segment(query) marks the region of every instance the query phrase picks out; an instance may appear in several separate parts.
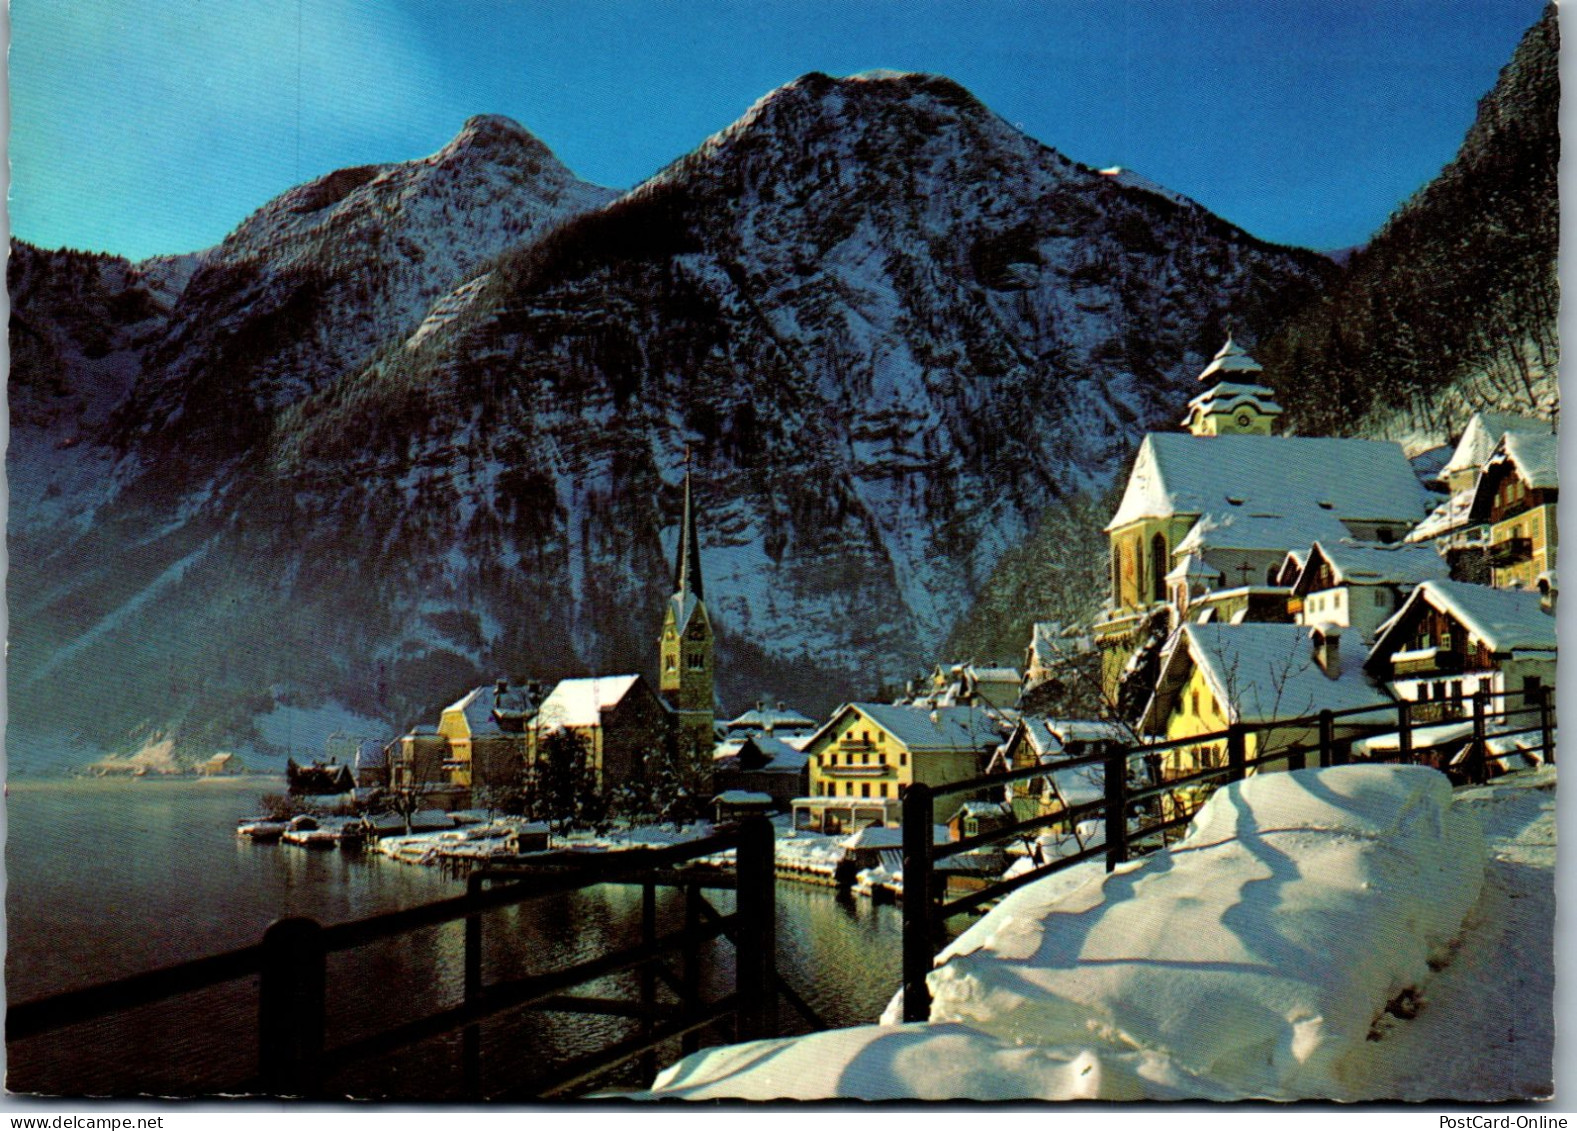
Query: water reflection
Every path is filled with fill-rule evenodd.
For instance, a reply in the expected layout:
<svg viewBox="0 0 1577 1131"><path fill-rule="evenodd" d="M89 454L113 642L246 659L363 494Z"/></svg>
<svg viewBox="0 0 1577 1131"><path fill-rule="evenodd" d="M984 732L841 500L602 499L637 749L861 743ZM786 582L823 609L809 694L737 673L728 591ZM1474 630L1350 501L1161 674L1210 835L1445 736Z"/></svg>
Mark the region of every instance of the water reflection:
<svg viewBox="0 0 1577 1131"><path fill-rule="evenodd" d="M233 837L234 822L280 783L143 782L74 781L13 786L8 800L7 983L10 1000L19 1001L256 942L270 921L288 915L308 916L328 925L462 894L463 885L433 869L400 865L373 855L254 844ZM32 1041L10 1047L9 1088L69 1094L200 1094L254 1063L255 988L250 981L208 991L188 1007L160 1006L138 1011L135 1026L80 1025L51 1051ZM876 1019L899 981L900 912L821 887L778 883L778 964L786 980L832 1025L860 1024ZM460 1002L463 992L463 924L453 922L331 957L330 1044ZM489 982L561 967L639 942L641 891L629 886L606 886L490 912L484 919L484 972ZM634 1032L634 1022L613 1016L527 1012L487 1024L485 1078L505 1083L522 1066L587 1050ZM457 1038L434 1041L345 1081L354 1094L403 1098L456 1098ZM707 991L716 996L733 988L732 947L711 943ZM629 973L577 988L584 995L633 998L638 992L638 976ZM661 933L683 925L683 900L677 892L662 892L658 901ZM733 910L732 892L712 890L707 896L721 912Z"/></svg>

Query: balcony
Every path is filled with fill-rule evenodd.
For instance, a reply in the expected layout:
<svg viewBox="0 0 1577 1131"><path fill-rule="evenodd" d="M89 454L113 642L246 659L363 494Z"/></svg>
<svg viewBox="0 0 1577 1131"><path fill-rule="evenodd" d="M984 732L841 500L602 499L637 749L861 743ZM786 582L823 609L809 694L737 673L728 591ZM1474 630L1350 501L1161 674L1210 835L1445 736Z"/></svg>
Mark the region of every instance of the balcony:
<svg viewBox="0 0 1577 1131"><path fill-rule="evenodd" d="M1393 668L1393 678L1404 678L1409 676L1460 673L1463 669L1463 658L1460 654L1436 647L1395 652L1391 657Z"/></svg>
<svg viewBox="0 0 1577 1131"><path fill-rule="evenodd" d="M1532 539L1527 537L1513 537L1492 544L1489 549L1489 562L1493 568L1506 568L1531 560L1533 555L1533 546Z"/></svg>
<svg viewBox="0 0 1577 1131"><path fill-rule="evenodd" d="M1436 701L1414 702L1410 710L1410 717L1413 725L1426 725L1456 720L1466 717L1462 702L1448 700Z"/></svg>
<svg viewBox="0 0 1577 1131"><path fill-rule="evenodd" d="M820 771L821 775L827 777L850 778L875 778L882 777L888 774L892 767L884 763L869 765L830 765L822 767Z"/></svg>

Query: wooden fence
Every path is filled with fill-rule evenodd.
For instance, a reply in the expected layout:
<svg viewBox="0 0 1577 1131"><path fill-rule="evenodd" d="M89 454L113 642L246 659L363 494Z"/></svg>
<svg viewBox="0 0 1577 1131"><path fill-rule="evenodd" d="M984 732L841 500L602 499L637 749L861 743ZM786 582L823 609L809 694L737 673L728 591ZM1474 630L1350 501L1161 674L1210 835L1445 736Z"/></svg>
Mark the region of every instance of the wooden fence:
<svg viewBox="0 0 1577 1131"><path fill-rule="evenodd" d="M1242 780L1252 769L1305 769L1311 762L1322 767L1346 764L1355 735L1339 736L1339 727L1377 731L1394 719L1398 745L1394 762L1414 763L1421 753L1414 715L1421 705L1406 700L1256 724L1233 724L1224 730L1155 743L1110 743L1099 753L941 785L914 784L905 792L903 820L904 890L902 967L905 1021L923 1021L929 1017L930 999L926 978L945 939L948 918L974 911L1020 887L1080 863L1104 857L1109 872L1136 855L1164 846L1167 836L1190 822L1198 799L1220 784ZM933 807L938 797L978 800L1058 771L1100 768L1103 797L944 844L932 842ZM1469 699L1469 735L1458 749L1466 755L1449 769L1463 781L1485 782L1491 763L1508 756L1491 752L1490 741L1537 735L1536 748L1546 764L1555 764L1555 720L1549 687L1513 692L1480 691ZM1014 840L1021 840L1060 823L1072 826L1091 819L1103 822L1104 841L1000 881L949 899L937 862ZM1160 771L1167 753L1225 743L1225 763L1167 777ZM1247 755L1249 735L1262 736L1264 749L1253 758ZM1276 735L1313 735L1310 742L1276 742Z"/></svg>

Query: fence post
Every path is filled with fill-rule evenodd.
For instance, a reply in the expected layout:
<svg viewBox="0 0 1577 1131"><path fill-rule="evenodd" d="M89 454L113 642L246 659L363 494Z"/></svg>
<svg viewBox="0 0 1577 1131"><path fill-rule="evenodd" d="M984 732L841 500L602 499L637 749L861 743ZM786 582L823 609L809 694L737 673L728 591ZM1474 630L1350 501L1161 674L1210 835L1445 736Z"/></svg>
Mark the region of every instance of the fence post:
<svg viewBox="0 0 1577 1131"><path fill-rule="evenodd" d="M1399 755L1402 765L1411 764L1413 760L1412 707L1411 701L1406 699L1399 699L1397 703L1399 744Z"/></svg>
<svg viewBox="0 0 1577 1131"><path fill-rule="evenodd" d="M1242 781L1246 776L1246 733L1242 723L1230 723L1227 729L1226 747L1229 771L1227 781L1232 782Z"/></svg>
<svg viewBox="0 0 1577 1131"><path fill-rule="evenodd" d="M642 1037L649 1037L655 1023L656 997L655 975L651 961L641 965L639 977L639 996L641 1012L640 1030ZM641 941L648 945L655 943L657 934L656 886L648 880L642 884ZM649 1050L641 1057L641 1071L646 1078L654 1078L658 1070L655 1050Z"/></svg>
<svg viewBox="0 0 1577 1131"><path fill-rule="evenodd" d="M1556 761L1554 734L1554 724L1552 712L1552 687L1541 686L1537 693L1543 757L1544 765L1554 765Z"/></svg>
<svg viewBox="0 0 1577 1131"><path fill-rule="evenodd" d="M736 945L736 990L739 1006L738 1040L747 1041L775 1035L775 995L773 974L776 964L774 830L766 817L753 816L741 823L736 857L737 907L741 923Z"/></svg>
<svg viewBox="0 0 1577 1131"><path fill-rule="evenodd" d="M326 957L320 925L311 919L295 917L275 921L263 934L259 995L259 1069L266 1091L280 1096L307 1096L317 1093L319 1067L324 1047L326 977Z"/></svg>
<svg viewBox="0 0 1577 1131"><path fill-rule="evenodd" d="M1326 709L1319 712L1320 754L1320 766L1324 768L1342 764L1345 760L1336 749L1334 715L1332 710Z"/></svg>
<svg viewBox="0 0 1577 1131"><path fill-rule="evenodd" d="M909 786L904 798L902 823L904 892L902 973L904 990L904 1021L928 1021L930 1012L930 998L926 982L937 948L933 940L932 891L932 842L933 804L931 788L924 783L917 782Z"/></svg>
<svg viewBox="0 0 1577 1131"><path fill-rule="evenodd" d="M1105 819L1106 831L1106 869L1108 873L1128 860L1127 816L1127 748L1120 744L1112 743L1107 746L1104 765L1104 789L1106 805Z"/></svg>
<svg viewBox="0 0 1577 1131"><path fill-rule="evenodd" d="M682 963L683 1008L686 1012L699 1010L701 1005L701 971L698 947L690 941L684 948ZM689 884L684 888L685 904L684 930L687 936L693 936L701 927L701 890L694 884ZM699 1032L692 1030L681 1036L681 1054L688 1055L699 1048Z"/></svg>
<svg viewBox="0 0 1577 1131"><path fill-rule="evenodd" d="M478 1003L482 992L482 919L479 913L474 912L466 916L464 927L464 1001L467 1006ZM462 1057L465 1089L468 1099L481 1100L481 1072L480 1025L474 1023L466 1026L462 1036ZM479 895L485 882L479 873L473 872L467 877L467 896L473 900Z"/></svg>
<svg viewBox="0 0 1577 1131"><path fill-rule="evenodd" d="M1473 696L1472 733L1472 746L1468 761L1468 774L1471 781L1477 784L1483 784L1487 779L1487 718L1490 708L1489 690L1480 683Z"/></svg>

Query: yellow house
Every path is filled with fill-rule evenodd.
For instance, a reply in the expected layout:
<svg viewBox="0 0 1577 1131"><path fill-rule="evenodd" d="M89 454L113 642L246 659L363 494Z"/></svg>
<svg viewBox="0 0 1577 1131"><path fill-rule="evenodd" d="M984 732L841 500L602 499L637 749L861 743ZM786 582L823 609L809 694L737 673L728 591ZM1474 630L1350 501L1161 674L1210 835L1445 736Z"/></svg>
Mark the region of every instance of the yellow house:
<svg viewBox="0 0 1577 1131"><path fill-rule="evenodd" d="M505 679L492 684L477 687L441 711L437 732L447 743L443 765L451 784L469 789L494 784L525 767L529 758L528 739L522 724L531 707L523 691L511 688Z"/></svg>
<svg viewBox="0 0 1577 1131"><path fill-rule="evenodd" d="M981 707L929 707L853 702L840 708L807 744L809 796L793 801L797 826L803 814L810 826L828 832L871 823L896 824L901 819L901 798L915 781L937 786L961 781L980 774L1006 733L1001 713ZM957 809L960 798L939 799L933 819L939 822Z"/></svg>
<svg viewBox="0 0 1577 1131"><path fill-rule="evenodd" d="M1244 748L1247 761L1295 749L1316 750L1318 742L1318 725L1305 720L1323 710L1337 711L1382 703L1389 697L1363 673L1364 652L1354 640L1344 647L1341 628L1332 625L1308 626L1277 623L1188 624L1174 635L1163 654L1158 684L1139 725L1142 732L1174 743L1196 736L1216 735L1205 741L1166 748L1161 754L1160 771L1164 781L1228 764L1227 743L1219 734L1235 723L1246 725ZM1395 717L1388 711L1363 723L1343 719L1336 732L1341 740L1384 725ZM1191 812L1215 787L1210 784L1181 788L1175 802Z"/></svg>
<svg viewBox="0 0 1577 1131"><path fill-rule="evenodd" d="M1536 589L1540 577L1556 569L1558 543L1557 518L1559 442L1557 435L1507 432L1486 463L1473 495L1469 521L1489 525L1489 560L1494 588Z"/></svg>

